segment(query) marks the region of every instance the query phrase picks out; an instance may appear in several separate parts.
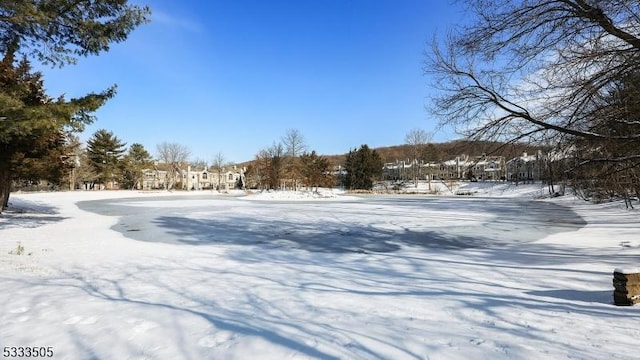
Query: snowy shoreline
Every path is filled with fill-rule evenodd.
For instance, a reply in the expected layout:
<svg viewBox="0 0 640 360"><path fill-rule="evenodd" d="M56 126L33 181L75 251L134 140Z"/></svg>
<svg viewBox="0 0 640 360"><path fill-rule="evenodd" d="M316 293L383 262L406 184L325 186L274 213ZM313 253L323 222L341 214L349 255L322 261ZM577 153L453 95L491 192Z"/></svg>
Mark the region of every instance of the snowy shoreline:
<svg viewBox="0 0 640 360"><path fill-rule="evenodd" d="M54 358L74 359L255 358L395 358L468 359L635 358L639 307L612 306L612 271L640 266L639 212L626 210L619 204L587 204L570 196L528 203L540 186L508 190L495 188L477 191L478 197L504 198L493 211L482 211L483 198L426 196L430 201L413 200L411 196L387 196L380 202L344 195L299 201L281 195L260 199L258 193L244 198L193 193L77 192L12 194L12 210L0 216L0 284L7 290L0 295L1 346L53 346ZM149 214L159 227L179 238L207 240L177 244L137 241L114 229L127 219L81 210L77 202L107 200L118 206ZM530 234L550 225L526 214L537 212L558 221L558 230L522 242L497 246L441 249L418 245L425 239L449 243L467 237L489 239L495 234ZM319 241L320 248L301 248L301 239ZM351 240L368 251L359 252L345 249ZM387 247L376 249L374 236L381 238ZM130 231L145 232L144 223ZM522 220L499 220L503 215ZM18 241L25 251L17 256ZM578 225L563 228L565 220Z"/></svg>

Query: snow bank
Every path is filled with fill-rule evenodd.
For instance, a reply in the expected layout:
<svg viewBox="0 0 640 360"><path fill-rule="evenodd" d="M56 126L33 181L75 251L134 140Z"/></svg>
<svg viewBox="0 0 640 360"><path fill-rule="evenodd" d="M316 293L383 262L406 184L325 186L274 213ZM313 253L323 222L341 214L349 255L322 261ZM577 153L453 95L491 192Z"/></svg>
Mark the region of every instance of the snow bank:
<svg viewBox="0 0 640 360"><path fill-rule="evenodd" d="M455 192L456 194L477 196L496 197L519 198L533 199L549 197L549 189L544 185L539 183L537 184L520 184L500 182L461 182Z"/></svg>
<svg viewBox="0 0 640 360"><path fill-rule="evenodd" d="M354 199L353 197L345 196L345 192L341 190L335 189L319 188L317 191L313 190L300 190L296 191L288 190L266 190L262 191L248 192L248 196L244 199L251 200L266 200L289 201L329 200L343 200Z"/></svg>
<svg viewBox="0 0 640 360"><path fill-rule="evenodd" d="M522 198L531 199L549 197L549 193L547 187L541 183L533 184L518 184L507 182L493 182L441 181L431 181L430 183L425 181L419 181L417 186L413 183L409 182L402 184L389 184L385 186L379 185L373 190L382 191L391 191L395 193L406 194L442 195L447 196L453 195L462 196L499 197Z"/></svg>

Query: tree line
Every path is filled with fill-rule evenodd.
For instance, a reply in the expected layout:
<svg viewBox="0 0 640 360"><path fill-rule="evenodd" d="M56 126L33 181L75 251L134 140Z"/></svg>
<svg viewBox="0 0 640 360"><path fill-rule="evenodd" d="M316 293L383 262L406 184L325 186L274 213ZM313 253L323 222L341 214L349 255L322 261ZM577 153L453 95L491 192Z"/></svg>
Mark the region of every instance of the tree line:
<svg viewBox="0 0 640 360"><path fill-rule="evenodd" d="M343 167L333 166L327 157L318 155L314 149L309 152L303 135L298 129L289 129L281 139L271 145L260 150L247 168L247 181L253 187L261 189L289 189L296 190L302 187L313 188L341 186L350 189L372 189L374 179L379 179L382 172L383 162L381 158L375 150L371 150L366 144L357 149L350 150Z"/></svg>
<svg viewBox="0 0 640 360"><path fill-rule="evenodd" d="M225 166L229 166L221 152L216 154L211 165L203 160L190 160L190 148L178 143L165 141L156 145L156 154L155 158L141 143L134 143L129 146L110 131L100 128L86 141L86 146L82 144L77 136L70 136L61 147L63 161L48 162L47 158L37 159L20 165L20 173L15 175L14 182L18 186L27 188L33 184L38 184L43 180L55 188L78 189L82 188L93 189L99 188L110 189L143 189L144 172L151 169L165 171L167 175L166 189L183 188L183 173L188 166L201 170L207 168L221 173ZM48 165L41 168L44 163Z"/></svg>
<svg viewBox="0 0 640 360"><path fill-rule="evenodd" d="M188 166L194 171L210 170L219 174L218 184L223 184L224 169L232 167L221 152L216 153L211 162L190 158L191 153L188 147L174 142L163 142L156 145L155 158L141 143L133 143L129 146L111 131L99 128L83 145L77 136L70 134L55 147L56 151L39 158L22 159L22 163L16 167L19 171L13 175L14 186L27 189L37 187L44 179L48 188L67 189L143 189L145 170L164 171L167 175L165 189L183 189L183 174ZM349 189L370 189L381 174L383 164L382 159L377 152L364 145L349 152L341 172L336 170L325 156L321 156L314 150L308 151L303 135L298 129L289 129L280 141L259 151L248 167L242 182L235 185L239 188L249 188L280 190L297 190L303 187L317 191L319 187L343 186Z"/></svg>

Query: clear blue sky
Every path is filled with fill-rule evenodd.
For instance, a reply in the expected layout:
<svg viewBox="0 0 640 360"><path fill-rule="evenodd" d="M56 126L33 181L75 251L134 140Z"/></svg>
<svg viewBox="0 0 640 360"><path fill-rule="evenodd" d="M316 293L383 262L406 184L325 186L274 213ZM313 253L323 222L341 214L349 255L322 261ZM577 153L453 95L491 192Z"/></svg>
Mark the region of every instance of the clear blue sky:
<svg viewBox="0 0 640 360"><path fill-rule="evenodd" d="M110 52L94 57L80 59L79 64L59 69L45 69L45 85L50 95L80 96L92 91L100 91L115 83L118 87L118 95L96 113L98 120L80 136L85 141L98 129L108 129L128 144L140 142L155 156L156 145L164 141L180 143L191 149L192 158L211 162L216 152L222 152L228 161L239 162L251 160L259 150L279 140L288 129L297 128L304 136L309 149L327 155L344 153L365 143L373 147L403 144L406 133L414 127L434 132L437 122L425 109L429 92L428 80L423 73L424 53L435 30L441 34L463 17L460 11L450 0L151 0L143 2L153 8L152 22L135 30L126 42L114 45ZM435 133L434 142L452 139L452 133Z"/></svg>

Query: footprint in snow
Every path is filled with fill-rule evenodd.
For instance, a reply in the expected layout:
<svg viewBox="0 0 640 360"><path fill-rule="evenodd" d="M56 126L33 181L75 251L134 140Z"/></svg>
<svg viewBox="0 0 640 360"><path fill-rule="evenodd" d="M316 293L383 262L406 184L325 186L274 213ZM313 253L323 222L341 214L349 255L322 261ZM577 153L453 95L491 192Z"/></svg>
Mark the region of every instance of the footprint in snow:
<svg viewBox="0 0 640 360"><path fill-rule="evenodd" d="M132 332L137 334L140 333L144 333L154 328L158 327L158 324L154 322L148 321L141 319L130 319L126 321L126 322L132 325L133 325L132 330Z"/></svg>
<svg viewBox="0 0 640 360"><path fill-rule="evenodd" d="M234 340L236 336L230 332L222 331L212 335L203 337L198 341L198 345L202 347L210 348L217 347L226 342Z"/></svg>

